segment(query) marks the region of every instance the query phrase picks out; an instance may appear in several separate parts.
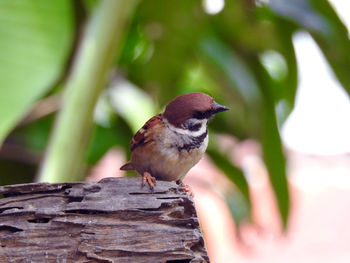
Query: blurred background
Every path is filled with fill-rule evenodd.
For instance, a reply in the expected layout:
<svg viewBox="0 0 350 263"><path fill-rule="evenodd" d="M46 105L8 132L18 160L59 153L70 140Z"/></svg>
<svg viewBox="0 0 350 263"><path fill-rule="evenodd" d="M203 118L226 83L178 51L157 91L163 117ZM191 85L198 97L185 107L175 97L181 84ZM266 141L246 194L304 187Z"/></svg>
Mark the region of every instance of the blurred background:
<svg viewBox="0 0 350 263"><path fill-rule="evenodd" d="M220 103L228 106L231 110L217 116L210 124L210 143L206 156L189 173L185 180L194 191L196 204L211 261L215 263L244 262L350 262L350 230L347 226L350 219L350 100L350 45L348 29L350 21L350 4L345 0L170 0L99 0L1 0L0 8L0 185L45 181L54 182L85 180L97 181L105 177L136 176L135 172L126 174L118 169L130 157L129 143L132 136L151 116L163 111L164 107L172 98L184 93L202 91L214 97Z"/></svg>

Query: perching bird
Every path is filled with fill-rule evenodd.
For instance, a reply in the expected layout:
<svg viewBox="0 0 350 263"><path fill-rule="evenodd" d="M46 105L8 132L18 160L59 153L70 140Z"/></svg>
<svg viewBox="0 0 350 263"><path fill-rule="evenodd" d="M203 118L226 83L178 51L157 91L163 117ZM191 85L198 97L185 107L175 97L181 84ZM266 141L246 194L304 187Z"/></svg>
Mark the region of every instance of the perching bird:
<svg viewBox="0 0 350 263"><path fill-rule="evenodd" d="M207 128L209 119L215 114L224 111L228 110L228 108L215 102L213 98L203 93L189 93L177 97L170 102L166 107L164 113L156 115L146 122L142 128L136 133L132 139L130 149L132 151L131 160L120 168L122 170L136 170L142 177L142 187L147 182L152 190L157 180L174 181L183 185L182 181L187 173L202 157L208 145L208 132Z"/></svg>

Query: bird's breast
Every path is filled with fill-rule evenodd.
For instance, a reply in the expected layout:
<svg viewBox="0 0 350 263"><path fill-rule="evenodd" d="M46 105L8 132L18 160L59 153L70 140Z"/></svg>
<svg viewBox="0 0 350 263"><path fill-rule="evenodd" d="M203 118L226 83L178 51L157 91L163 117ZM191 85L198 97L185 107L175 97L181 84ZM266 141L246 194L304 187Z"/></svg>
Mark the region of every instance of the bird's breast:
<svg viewBox="0 0 350 263"><path fill-rule="evenodd" d="M195 136L195 137L177 133L167 129L166 129L161 132L153 134L153 140L143 147L139 147L134 150L132 157L132 162L138 172L142 174L146 171L151 173L156 179L170 181L176 181L183 178L187 173L202 157L208 145L208 134L205 130L205 135Z"/></svg>
<svg viewBox="0 0 350 263"><path fill-rule="evenodd" d="M208 136L207 131L204 137L199 139L190 140L187 138L183 138L176 136L172 138L168 138L164 140L166 144L158 148L159 154L157 165L156 174L162 179L172 181L182 179L193 166L198 163L203 156L208 145Z"/></svg>

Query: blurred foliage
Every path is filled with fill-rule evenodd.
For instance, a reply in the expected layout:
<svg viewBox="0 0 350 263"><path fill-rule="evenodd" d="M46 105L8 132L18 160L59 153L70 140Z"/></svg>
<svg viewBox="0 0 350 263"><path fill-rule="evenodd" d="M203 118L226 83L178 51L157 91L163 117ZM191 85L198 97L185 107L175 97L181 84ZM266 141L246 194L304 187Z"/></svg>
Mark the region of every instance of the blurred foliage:
<svg viewBox="0 0 350 263"><path fill-rule="evenodd" d="M0 117L1 121L0 130L0 143L9 131L28 110L35 101L47 93L57 81L64 71L65 61L67 60L72 44L74 29L74 20L71 2L67 0L59 0L49 1L41 0L33 2L29 0L19 1L5 0L0 2L0 57L1 61L0 74Z"/></svg>
<svg viewBox="0 0 350 263"><path fill-rule="evenodd" d="M239 226L243 222L247 221L251 221L251 209L252 205L250 195L250 191L248 183L246 179L242 170L237 167L230 161L228 157L224 155L214 147L212 143L208 146L207 152L210 156L213 162L222 172L226 174L229 179L234 183L238 190L239 191L231 191L228 193L224 193L225 195L228 206L231 211L233 216L235 220L236 225Z"/></svg>
<svg viewBox="0 0 350 263"><path fill-rule="evenodd" d="M228 133L241 140L253 138L261 143L263 156L270 177L284 228L287 224L290 204L286 173L286 162L278 129L293 109L297 87L297 65L292 40L294 33L300 30L308 32L318 44L342 86L350 95L350 76L347 71L350 66L350 44L347 30L327 0L280 0L260 1L246 0L226 1L223 9L216 14L210 14L206 9L206 1L192 0L148 0L140 1L133 15L130 27L127 31L122 50L114 64L116 70L100 99L95 110L95 126L87 156L87 163L93 165L112 147L118 145L127 151L130 138L140 124L148 119L152 113L161 111L165 104L177 95L187 92L201 91L210 94L219 102L231 108L229 112L217 116L211 125L212 133ZM27 156L28 152L40 157L43 152L52 128L53 112L48 112L44 118L34 119L29 123L17 125L31 108L44 111L33 104L39 99L45 99L56 93L62 93L61 83L70 70L70 61L79 50L74 50L74 41L80 40L82 27L95 10L98 1L87 1L52 0L23 1L1 0L0 5L0 118L0 142L7 136L1 151L1 183L18 183L19 174L24 173L19 164L17 170L10 163L17 162L23 165L33 166L33 158L9 158L9 147L18 147L20 155ZM231 208L239 204L239 208L231 209L237 221L249 218L251 203L248 184L243 172L226 157L224 153L210 146L208 153L216 165L236 184L238 191L227 199ZM24 183L35 174L32 168L23 179ZM138 105L143 105L141 114L135 114Z"/></svg>

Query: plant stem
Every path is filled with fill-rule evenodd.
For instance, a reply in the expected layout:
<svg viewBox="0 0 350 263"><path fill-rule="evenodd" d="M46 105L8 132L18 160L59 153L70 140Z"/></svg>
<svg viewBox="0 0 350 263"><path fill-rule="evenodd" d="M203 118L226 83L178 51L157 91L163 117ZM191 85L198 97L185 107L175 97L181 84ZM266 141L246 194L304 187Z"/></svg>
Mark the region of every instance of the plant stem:
<svg viewBox="0 0 350 263"><path fill-rule="evenodd" d="M72 70L65 86L65 91L62 109L57 117L52 135L49 142L46 155L38 176L38 181L55 182L81 180L84 169L84 161L93 123L93 112L97 99L105 84L113 59L120 48L122 37L129 19L136 4L137 0L100 0L88 23L79 49L75 58Z"/></svg>

